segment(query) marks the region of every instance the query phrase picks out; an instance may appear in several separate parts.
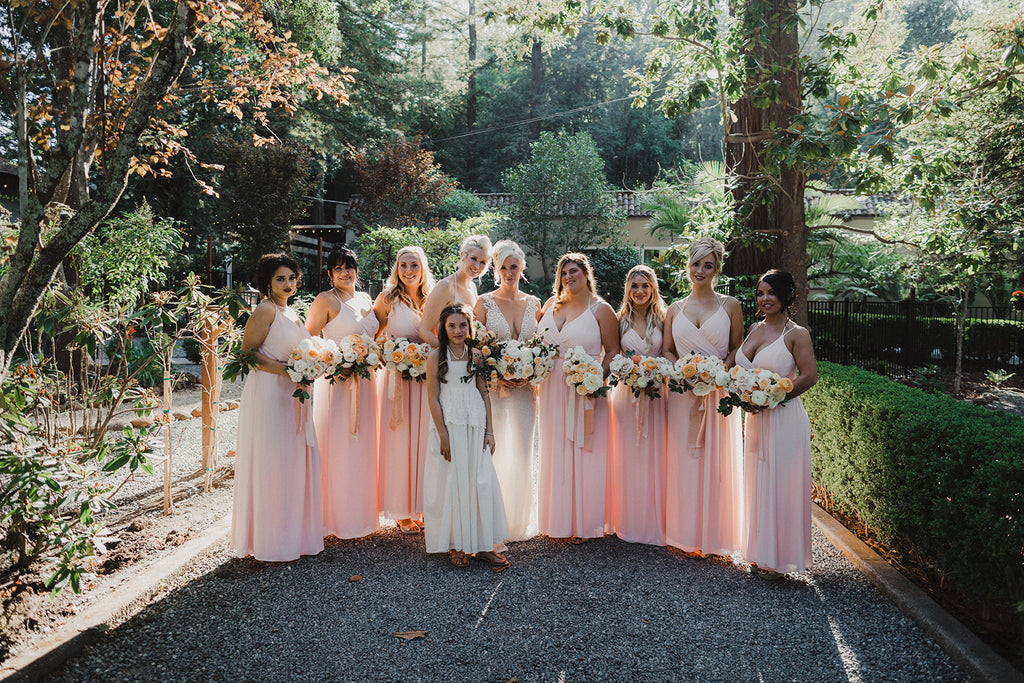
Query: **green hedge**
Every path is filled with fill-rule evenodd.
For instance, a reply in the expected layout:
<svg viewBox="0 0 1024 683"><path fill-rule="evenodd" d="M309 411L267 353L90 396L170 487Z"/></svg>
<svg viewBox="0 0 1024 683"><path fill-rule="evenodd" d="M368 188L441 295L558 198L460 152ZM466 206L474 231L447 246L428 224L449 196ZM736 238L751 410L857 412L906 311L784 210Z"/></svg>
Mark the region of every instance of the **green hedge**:
<svg viewBox="0 0 1024 683"><path fill-rule="evenodd" d="M945 575L965 595L1014 605L1024 601L1024 418L909 388L865 370L820 362L818 384L802 397L812 423L813 479L827 489L835 504L857 515L877 531L883 543L897 542L913 549Z"/></svg>

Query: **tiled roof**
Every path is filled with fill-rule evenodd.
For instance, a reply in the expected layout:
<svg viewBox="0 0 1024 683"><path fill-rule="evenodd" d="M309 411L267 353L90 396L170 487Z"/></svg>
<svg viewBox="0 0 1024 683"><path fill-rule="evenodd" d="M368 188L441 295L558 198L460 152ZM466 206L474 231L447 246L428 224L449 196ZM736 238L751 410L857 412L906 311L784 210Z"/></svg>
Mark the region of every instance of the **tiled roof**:
<svg viewBox="0 0 1024 683"><path fill-rule="evenodd" d="M14 175L18 175L18 168L17 164L9 161L5 159L0 159L0 173Z"/></svg>
<svg viewBox="0 0 1024 683"><path fill-rule="evenodd" d="M617 207L625 211L628 217L647 217L654 215L652 211L643 209L644 199L643 195L630 191L614 191L614 196ZM488 209L495 210L502 210L510 207L513 202L512 195L507 193L478 193L477 197L483 200ZM551 215L561 215L568 207L561 207L551 206Z"/></svg>
<svg viewBox="0 0 1024 683"><path fill-rule="evenodd" d="M885 215L888 206L897 205L902 206L908 204L909 200L899 197L895 192L885 192L872 195L854 195L849 191L840 191L835 194L843 194L851 197L861 205L857 208L843 209L835 213L843 218L859 217L873 217Z"/></svg>

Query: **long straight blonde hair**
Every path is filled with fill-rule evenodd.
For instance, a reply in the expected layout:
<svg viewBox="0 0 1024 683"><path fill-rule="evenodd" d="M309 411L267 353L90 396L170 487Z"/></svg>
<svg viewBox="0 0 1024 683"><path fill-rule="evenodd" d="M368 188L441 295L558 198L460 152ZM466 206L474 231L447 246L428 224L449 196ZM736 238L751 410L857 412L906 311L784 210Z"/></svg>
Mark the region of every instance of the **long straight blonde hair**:
<svg viewBox="0 0 1024 683"><path fill-rule="evenodd" d="M642 316L645 323L645 340L648 344L652 344L652 335L655 330L663 332L665 315L667 310L664 300L661 296L657 276L653 269L645 265L636 265L626 274L623 300L617 315L619 322L619 329L620 339L631 327L634 316ZM631 298L630 293L631 284L634 279L642 279L648 281L652 287L652 297L646 306L642 309L638 308Z"/></svg>
<svg viewBox="0 0 1024 683"><path fill-rule="evenodd" d="M396 300L400 300L407 306L418 313L422 311L422 304L434 286L435 281L430 270L424 250L418 246L406 246L399 250L385 288L385 301L390 305L394 305ZM398 274L398 265L401 257L406 254L412 254L416 256L421 268L421 279L416 291L419 301L408 290Z"/></svg>

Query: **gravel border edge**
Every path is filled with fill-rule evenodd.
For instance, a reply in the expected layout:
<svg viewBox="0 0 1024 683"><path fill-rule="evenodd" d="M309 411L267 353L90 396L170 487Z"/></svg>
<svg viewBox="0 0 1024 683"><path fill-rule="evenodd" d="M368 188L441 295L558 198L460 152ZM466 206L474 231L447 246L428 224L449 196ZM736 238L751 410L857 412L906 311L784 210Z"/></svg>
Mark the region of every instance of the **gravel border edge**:
<svg viewBox="0 0 1024 683"><path fill-rule="evenodd" d="M910 618L974 679L981 681L1024 683L1024 675L952 616L920 589L890 565L872 549L820 507L812 502L812 517L814 522L836 548L902 612Z"/></svg>
<svg viewBox="0 0 1024 683"><path fill-rule="evenodd" d="M111 625L131 616L140 610L173 579L182 574L199 557L211 551L229 536L231 525L231 515L227 514L197 537L186 542L169 554L154 561L129 578L100 604L94 605L70 620L31 650L0 664L0 683L21 683L37 681L56 670L66 661L97 640Z"/></svg>

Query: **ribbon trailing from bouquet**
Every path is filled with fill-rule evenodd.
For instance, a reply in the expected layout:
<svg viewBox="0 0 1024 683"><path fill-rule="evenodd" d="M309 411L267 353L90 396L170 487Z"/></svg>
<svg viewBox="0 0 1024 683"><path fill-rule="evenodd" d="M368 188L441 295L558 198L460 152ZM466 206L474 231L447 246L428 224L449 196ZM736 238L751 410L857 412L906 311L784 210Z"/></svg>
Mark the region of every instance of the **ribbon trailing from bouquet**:
<svg viewBox="0 0 1024 683"><path fill-rule="evenodd" d="M714 391L703 397L698 397L698 411L700 415L700 421L696 438L692 447L692 453L693 457L699 459L704 455L706 440L706 434L708 422L708 414L707 405L713 398L717 392Z"/></svg>
<svg viewBox="0 0 1024 683"><path fill-rule="evenodd" d="M408 382L401 379L397 370L392 370L387 373L388 377L387 395L392 407L392 412L389 426L393 430L397 429L404 421L404 415L403 411L405 402L406 394L408 390Z"/></svg>
<svg viewBox="0 0 1024 683"><path fill-rule="evenodd" d="M296 430L297 435L304 433L307 446L317 447L317 441L312 413L306 403L295 399L295 408ZM312 397L308 400L312 401Z"/></svg>
<svg viewBox="0 0 1024 683"><path fill-rule="evenodd" d="M358 439L358 422L360 398L360 383L357 377L353 375L348 381L350 393L350 433L353 440Z"/></svg>
<svg viewBox="0 0 1024 683"><path fill-rule="evenodd" d="M582 444L583 450L592 450L592 437L594 433L594 412L595 406L593 397L588 395L582 396L573 391L567 405L565 426L569 441L578 447Z"/></svg>
<svg viewBox="0 0 1024 683"><path fill-rule="evenodd" d="M634 405L637 428L636 437L636 444L639 445L641 436L647 438L648 434L649 414L649 405L652 401L646 396L641 394L640 396L632 395L632 401Z"/></svg>

